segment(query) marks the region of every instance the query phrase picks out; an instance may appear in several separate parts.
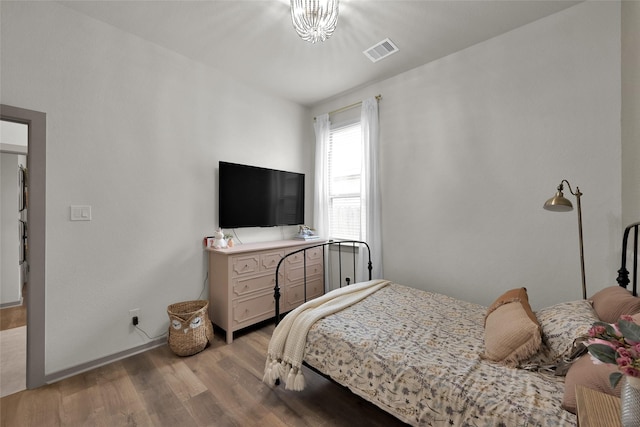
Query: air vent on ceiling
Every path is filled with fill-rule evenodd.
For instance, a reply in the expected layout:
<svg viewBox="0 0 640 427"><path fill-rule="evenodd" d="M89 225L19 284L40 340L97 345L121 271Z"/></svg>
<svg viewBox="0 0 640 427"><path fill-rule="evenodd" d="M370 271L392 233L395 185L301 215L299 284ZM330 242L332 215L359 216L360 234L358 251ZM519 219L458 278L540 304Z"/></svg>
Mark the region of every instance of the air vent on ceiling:
<svg viewBox="0 0 640 427"><path fill-rule="evenodd" d="M363 52L372 62L376 62L398 51L398 47L388 38L367 49Z"/></svg>

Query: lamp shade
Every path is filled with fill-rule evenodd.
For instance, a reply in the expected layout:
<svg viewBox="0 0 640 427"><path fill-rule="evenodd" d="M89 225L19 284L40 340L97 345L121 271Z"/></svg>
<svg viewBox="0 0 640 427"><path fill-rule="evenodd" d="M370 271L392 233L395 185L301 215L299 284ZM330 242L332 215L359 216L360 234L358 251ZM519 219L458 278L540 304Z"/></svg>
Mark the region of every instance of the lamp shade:
<svg viewBox="0 0 640 427"><path fill-rule="evenodd" d="M561 190L558 190L554 197L547 200L544 205L543 208L550 211L561 212L571 211L573 208L572 202L565 198Z"/></svg>

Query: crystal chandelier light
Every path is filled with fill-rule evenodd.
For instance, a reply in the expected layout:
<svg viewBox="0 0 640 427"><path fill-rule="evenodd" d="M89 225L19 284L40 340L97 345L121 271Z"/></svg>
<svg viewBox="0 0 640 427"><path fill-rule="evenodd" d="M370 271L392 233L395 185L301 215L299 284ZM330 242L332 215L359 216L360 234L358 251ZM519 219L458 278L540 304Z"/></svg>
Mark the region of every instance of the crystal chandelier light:
<svg viewBox="0 0 640 427"><path fill-rule="evenodd" d="M313 43L320 41L324 41L331 36L336 27L338 18L338 0L291 0L291 15L294 28L300 37L304 40Z"/></svg>

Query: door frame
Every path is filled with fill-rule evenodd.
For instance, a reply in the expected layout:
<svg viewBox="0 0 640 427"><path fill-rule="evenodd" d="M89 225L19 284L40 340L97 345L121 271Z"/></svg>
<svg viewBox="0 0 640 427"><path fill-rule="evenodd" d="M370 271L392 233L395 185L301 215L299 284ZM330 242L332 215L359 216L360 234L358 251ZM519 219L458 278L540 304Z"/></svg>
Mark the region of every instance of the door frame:
<svg viewBox="0 0 640 427"><path fill-rule="evenodd" d="M27 358L26 385L28 389L36 388L45 384L45 339L46 239L46 113L0 104L0 119L28 125L28 148L27 159L29 192L28 199L27 221L29 226L27 260L29 267L27 292Z"/></svg>

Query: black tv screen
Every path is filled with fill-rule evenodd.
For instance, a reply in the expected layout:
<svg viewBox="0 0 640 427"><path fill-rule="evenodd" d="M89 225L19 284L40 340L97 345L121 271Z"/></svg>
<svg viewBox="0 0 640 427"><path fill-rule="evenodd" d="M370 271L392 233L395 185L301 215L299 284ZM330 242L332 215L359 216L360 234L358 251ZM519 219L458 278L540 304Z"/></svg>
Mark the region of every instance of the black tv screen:
<svg viewBox="0 0 640 427"><path fill-rule="evenodd" d="M304 178L304 174L220 161L219 166L219 226L223 228L262 227L304 224Z"/></svg>

